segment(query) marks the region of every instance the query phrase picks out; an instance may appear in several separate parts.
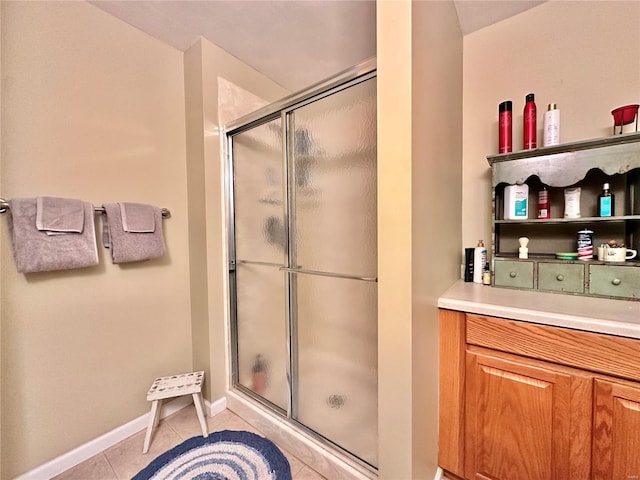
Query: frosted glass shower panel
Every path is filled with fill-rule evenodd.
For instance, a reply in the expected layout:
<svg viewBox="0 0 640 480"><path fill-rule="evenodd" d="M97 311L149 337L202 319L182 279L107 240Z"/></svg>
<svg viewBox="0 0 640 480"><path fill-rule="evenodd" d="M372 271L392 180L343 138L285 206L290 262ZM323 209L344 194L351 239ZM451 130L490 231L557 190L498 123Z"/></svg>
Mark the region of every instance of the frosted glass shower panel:
<svg viewBox="0 0 640 480"><path fill-rule="evenodd" d="M282 264L285 253L286 232L283 216L283 167L281 122L279 118L233 136L234 178L234 193L236 257L238 261L247 260Z"/></svg>
<svg viewBox="0 0 640 480"><path fill-rule="evenodd" d="M298 320L297 339L298 369L296 377L297 393L297 407L293 414L298 421L372 465L377 466L377 283L313 275L295 274L298 293L297 300L297 316Z"/></svg>
<svg viewBox="0 0 640 480"><path fill-rule="evenodd" d="M284 287L284 275L276 268L269 266L249 264L239 264L236 269L237 282L238 376L238 382L284 410L287 410L289 394L287 381L288 341L285 318Z"/></svg>
<svg viewBox="0 0 640 480"><path fill-rule="evenodd" d="M294 147L293 179L296 256L296 264L304 269L372 277L377 276L376 187L376 79L373 78L299 108L294 113L295 131L293 135Z"/></svg>

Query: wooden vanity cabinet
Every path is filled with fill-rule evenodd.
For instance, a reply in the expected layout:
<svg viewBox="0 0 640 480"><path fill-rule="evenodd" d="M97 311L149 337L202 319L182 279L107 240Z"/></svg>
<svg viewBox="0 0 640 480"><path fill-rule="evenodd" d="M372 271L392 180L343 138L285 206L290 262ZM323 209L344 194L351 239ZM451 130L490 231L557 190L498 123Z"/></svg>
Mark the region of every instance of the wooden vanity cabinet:
<svg viewBox="0 0 640 480"><path fill-rule="evenodd" d="M593 457L593 478L602 479L627 479L634 480L640 478L640 385L622 384L605 380L596 379L594 388Z"/></svg>
<svg viewBox="0 0 640 480"><path fill-rule="evenodd" d="M447 310L440 310L440 406L439 465L454 478L493 480L632 479L640 478L640 341L636 340Z"/></svg>

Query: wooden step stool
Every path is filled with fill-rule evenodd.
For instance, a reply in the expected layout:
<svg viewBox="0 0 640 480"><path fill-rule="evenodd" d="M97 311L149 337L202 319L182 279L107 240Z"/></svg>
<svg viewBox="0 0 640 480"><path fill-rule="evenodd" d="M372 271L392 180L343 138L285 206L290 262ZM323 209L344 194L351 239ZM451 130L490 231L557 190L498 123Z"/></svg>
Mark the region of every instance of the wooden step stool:
<svg viewBox="0 0 640 480"><path fill-rule="evenodd" d="M146 434L143 449L143 455L148 452L153 429L158 426L162 400L168 398L192 394L193 400L204 438L208 436L208 429L204 414L203 401L201 392L202 384L204 380L204 371L189 373L157 378L153 383L147 394L147 401L153 401L152 405Z"/></svg>

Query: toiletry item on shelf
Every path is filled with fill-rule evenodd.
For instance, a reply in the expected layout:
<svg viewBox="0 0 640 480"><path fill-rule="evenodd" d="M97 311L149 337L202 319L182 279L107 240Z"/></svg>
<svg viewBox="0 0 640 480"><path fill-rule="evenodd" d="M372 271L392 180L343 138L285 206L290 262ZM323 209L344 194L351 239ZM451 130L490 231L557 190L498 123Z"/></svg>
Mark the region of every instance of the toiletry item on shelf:
<svg viewBox="0 0 640 480"><path fill-rule="evenodd" d="M529 238L525 237L520 237L518 241L520 246L518 252L518 258L523 259L527 259L528 257L528 248Z"/></svg>
<svg viewBox="0 0 640 480"><path fill-rule="evenodd" d="M543 146L551 146L560 144L560 111L555 103L548 104L548 109L545 113L543 120Z"/></svg>
<svg viewBox="0 0 640 480"><path fill-rule="evenodd" d="M604 183L602 192L598 198L598 217L609 217L615 215L615 196L610 192L609 187L609 183Z"/></svg>
<svg viewBox="0 0 640 480"><path fill-rule="evenodd" d="M464 281L466 282L473 282L474 270L474 247L470 247L465 249L465 258Z"/></svg>
<svg viewBox="0 0 640 480"><path fill-rule="evenodd" d="M564 192L565 200L564 218L580 218L580 203L581 187L575 187L571 188L565 188Z"/></svg>
<svg viewBox="0 0 640 480"><path fill-rule="evenodd" d="M528 219L528 203L529 187L526 183L521 185L510 185L504 188L504 214L503 216L505 220L509 220Z"/></svg>
<svg viewBox="0 0 640 480"><path fill-rule="evenodd" d="M593 259L593 231L587 229L583 229L578 232L577 248L579 260L587 261Z"/></svg>
<svg viewBox="0 0 640 480"><path fill-rule="evenodd" d="M637 251L632 249L628 249L624 246L620 247L610 247L606 246L604 250L605 262L624 262L631 259L635 258L637 255Z"/></svg>
<svg viewBox="0 0 640 480"><path fill-rule="evenodd" d="M526 101L523 114L523 149L527 150L537 148L537 111L534 99L534 93L526 94Z"/></svg>
<svg viewBox="0 0 640 480"><path fill-rule="evenodd" d="M483 240L479 240L478 244L474 250L474 266L473 281L476 283L482 283L483 273L483 267L487 261L487 251L484 245Z"/></svg>
<svg viewBox="0 0 640 480"><path fill-rule="evenodd" d="M605 261L605 254L606 244L601 244L601 245L597 247L597 259L600 261Z"/></svg>
<svg viewBox="0 0 640 480"><path fill-rule="evenodd" d="M538 212L537 219L550 219L550 209L549 192L544 184L541 189L538 193Z"/></svg>
<svg viewBox="0 0 640 480"><path fill-rule="evenodd" d="M491 283L491 276L489 264L490 263L486 262L485 265L483 272L483 278L482 276L483 281L483 285L490 285Z"/></svg>
<svg viewBox="0 0 640 480"><path fill-rule="evenodd" d="M499 118L498 122L499 134L499 154L507 153L512 151L512 101L505 101L499 104Z"/></svg>

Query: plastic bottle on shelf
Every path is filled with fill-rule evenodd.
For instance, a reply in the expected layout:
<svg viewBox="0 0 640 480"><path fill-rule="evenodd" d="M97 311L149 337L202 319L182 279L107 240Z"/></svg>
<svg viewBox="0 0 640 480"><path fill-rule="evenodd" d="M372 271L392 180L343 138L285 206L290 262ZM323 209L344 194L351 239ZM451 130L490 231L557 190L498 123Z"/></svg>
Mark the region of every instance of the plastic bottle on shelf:
<svg viewBox="0 0 640 480"><path fill-rule="evenodd" d="M529 187L526 183L521 185L509 185L504 188L504 209L503 218L506 220L518 220L527 219L529 210L528 205Z"/></svg>
<svg viewBox="0 0 640 480"><path fill-rule="evenodd" d="M487 251L484 245L483 240L479 240L477 247L475 247L474 252L474 267L473 279L474 283L483 283L483 268L487 261Z"/></svg>
<svg viewBox="0 0 640 480"><path fill-rule="evenodd" d="M538 212L537 219L550 219L550 211L549 192L544 184L541 189L538 193Z"/></svg>
<svg viewBox="0 0 640 480"><path fill-rule="evenodd" d="M548 109L545 113L543 120L543 146L551 146L560 144L560 111L555 103L548 104Z"/></svg>
<svg viewBox="0 0 640 480"><path fill-rule="evenodd" d="M609 183L604 183L602 192L598 198L598 217L609 217L615 215L615 196L610 192L609 188Z"/></svg>

